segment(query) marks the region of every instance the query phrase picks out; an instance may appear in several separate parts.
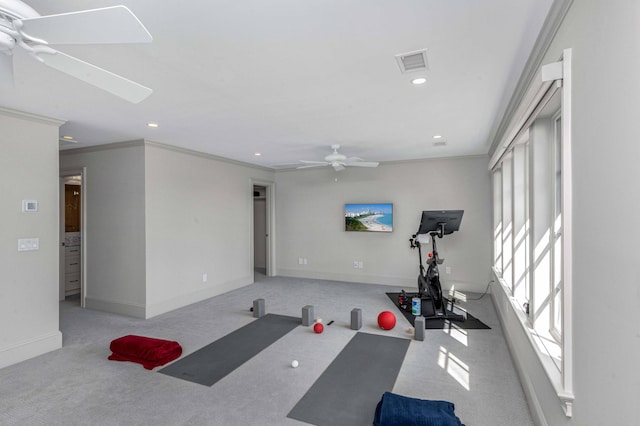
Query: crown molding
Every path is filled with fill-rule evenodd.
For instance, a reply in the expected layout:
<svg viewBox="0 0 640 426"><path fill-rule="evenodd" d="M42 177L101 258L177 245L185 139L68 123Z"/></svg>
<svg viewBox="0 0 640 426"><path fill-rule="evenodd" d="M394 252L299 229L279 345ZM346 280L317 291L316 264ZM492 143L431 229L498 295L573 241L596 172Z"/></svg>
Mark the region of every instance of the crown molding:
<svg viewBox="0 0 640 426"><path fill-rule="evenodd" d="M67 121L48 117L26 112L0 107L0 114L10 117L24 119L45 124L54 125L58 127L62 126Z"/></svg>
<svg viewBox="0 0 640 426"><path fill-rule="evenodd" d="M151 146L180 153L199 157L223 162L240 166L247 167L272 172L274 171L274 169L240 161L201 152L176 146L153 141L145 140L144 143L147 146Z"/></svg>
<svg viewBox="0 0 640 426"><path fill-rule="evenodd" d="M543 60L565 17L574 0L555 0L552 5L538 37L533 48L511 98L504 113L496 122L488 140L490 146L488 152L489 156L492 156L499 146L511 122L516 118L514 116L520 104L523 100L527 92L529 87L537 76Z"/></svg>

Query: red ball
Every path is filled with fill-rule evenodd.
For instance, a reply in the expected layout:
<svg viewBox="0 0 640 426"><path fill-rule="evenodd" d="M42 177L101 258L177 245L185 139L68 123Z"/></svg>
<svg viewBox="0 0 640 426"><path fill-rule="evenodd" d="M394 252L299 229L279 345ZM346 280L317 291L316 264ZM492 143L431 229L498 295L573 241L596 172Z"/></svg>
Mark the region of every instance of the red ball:
<svg viewBox="0 0 640 426"><path fill-rule="evenodd" d="M319 334L323 332L324 328L323 324L321 323L316 323L313 328L315 332L315 333Z"/></svg>
<svg viewBox="0 0 640 426"><path fill-rule="evenodd" d="M379 314L378 319L378 323L380 327L384 330L389 330L393 329L396 323L396 318L394 314L392 312L388 311L384 311Z"/></svg>

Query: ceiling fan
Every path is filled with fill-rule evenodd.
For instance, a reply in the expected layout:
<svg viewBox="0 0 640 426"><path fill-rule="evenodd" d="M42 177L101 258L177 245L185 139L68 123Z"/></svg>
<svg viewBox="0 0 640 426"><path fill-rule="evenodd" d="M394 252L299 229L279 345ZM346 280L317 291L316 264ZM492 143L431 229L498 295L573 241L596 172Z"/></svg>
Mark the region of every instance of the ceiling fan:
<svg viewBox="0 0 640 426"><path fill-rule="evenodd" d="M335 144L330 146L333 151L333 153L326 156L323 161L317 161L299 160L306 165L303 165L296 168L299 169L327 166L332 166L335 171L340 171L346 169L344 168L349 166L364 167L376 167L380 164L377 162L367 162L357 157L350 157L348 158L344 155L337 152L341 145Z"/></svg>
<svg viewBox="0 0 640 426"><path fill-rule="evenodd" d="M49 47L50 44L106 44L129 43L147 43L152 41L151 35L134 14L124 5L43 16L20 0L0 0L0 88L13 88L13 52L17 45L32 57L44 64L88 83L133 103L139 103L152 93L152 89Z"/></svg>

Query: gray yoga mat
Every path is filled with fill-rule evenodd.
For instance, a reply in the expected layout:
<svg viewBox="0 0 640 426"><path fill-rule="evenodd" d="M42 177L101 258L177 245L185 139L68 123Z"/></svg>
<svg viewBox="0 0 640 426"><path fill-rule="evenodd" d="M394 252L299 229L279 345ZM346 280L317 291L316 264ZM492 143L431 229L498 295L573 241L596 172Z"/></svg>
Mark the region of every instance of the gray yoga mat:
<svg viewBox="0 0 640 426"><path fill-rule="evenodd" d="M161 373L207 386L211 386L295 328L301 324L301 318L272 314L268 314L229 334L158 371Z"/></svg>
<svg viewBox="0 0 640 426"><path fill-rule="evenodd" d="M385 391L392 391L395 382L410 342L406 339L358 332L317 380L303 397L289 413L287 417L320 426L344 426L372 425L376 407Z"/></svg>

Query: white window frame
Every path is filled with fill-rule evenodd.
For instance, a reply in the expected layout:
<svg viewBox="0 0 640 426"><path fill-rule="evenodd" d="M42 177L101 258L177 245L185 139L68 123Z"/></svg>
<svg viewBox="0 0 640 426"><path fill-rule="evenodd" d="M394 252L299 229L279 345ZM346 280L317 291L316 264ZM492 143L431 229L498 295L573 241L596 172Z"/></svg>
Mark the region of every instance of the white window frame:
<svg viewBox="0 0 640 426"><path fill-rule="evenodd" d="M559 367L540 344L541 339L531 315L525 315L522 308L513 296L513 277L505 277L505 269L499 271L494 267L494 272L507 296L535 352L538 356L556 392L567 418L572 416L573 392L573 370L572 366L573 354L572 325L572 244L571 208L572 190L571 146L571 49L565 49L560 62L543 67L542 72L543 79L546 83L531 89L530 103L522 107L519 114L512 122L504 137L501 145L492 156L489 167L494 172L503 167L502 160L509 155L515 144L524 131L528 130L540 110L541 100L549 99L556 90L561 90L561 107L559 115L562 119L561 134L561 182L562 186L561 201L562 212L561 217L561 233L562 243L560 248L562 256L560 301L562 313L561 322L562 329L554 333L561 355L561 361ZM502 184L501 188L513 187L512 169L510 167L507 174L503 168L501 172L503 182L510 174L511 184ZM504 205L507 194L502 193L502 212L506 211ZM550 214L554 215L556 202L554 189L553 209ZM502 259L514 253L505 253L503 244ZM513 199L507 200L511 205L511 211L513 214ZM551 244L555 241L553 234L550 239ZM556 304L550 315L558 308ZM503 232L505 224L502 216ZM551 326L553 318L547 323ZM549 282L553 289L554 282ZM555 189L555 178L552 183ZM546 329L546 334L552 333Z"/></svg>
<svg viewBox="0 0 640 426"><path fill-rule="evenodd" d="M560 239L560 244L564 245L563 231L561 222L559 232L556 232L555 226L558 214L563 215L563 203L561 198L558 203L558 196L562 197L562 179L563 175L562 164L563 151L562 138L562 115L560 110L552 119L553 125L553 163L554 167L553 196L553 203L551 223L554 229L553 230L550 243L552 264L550 270L550 291L551 297L550 301L551 305L549 323L549 331L559 344L562 344L562 317L563 281L562 272L564 268L564 258L561 253L560 260L560 265L556 265L557 254L556 240ZM560 282L557 288L555 284L557 278L558 278L557 269L559 269ZM558 172L560 175L560 190L558 190ZM558 306L556 297L560 297L560 306ZM557 320L559 310L559 319L560 325Z"/></svg>

